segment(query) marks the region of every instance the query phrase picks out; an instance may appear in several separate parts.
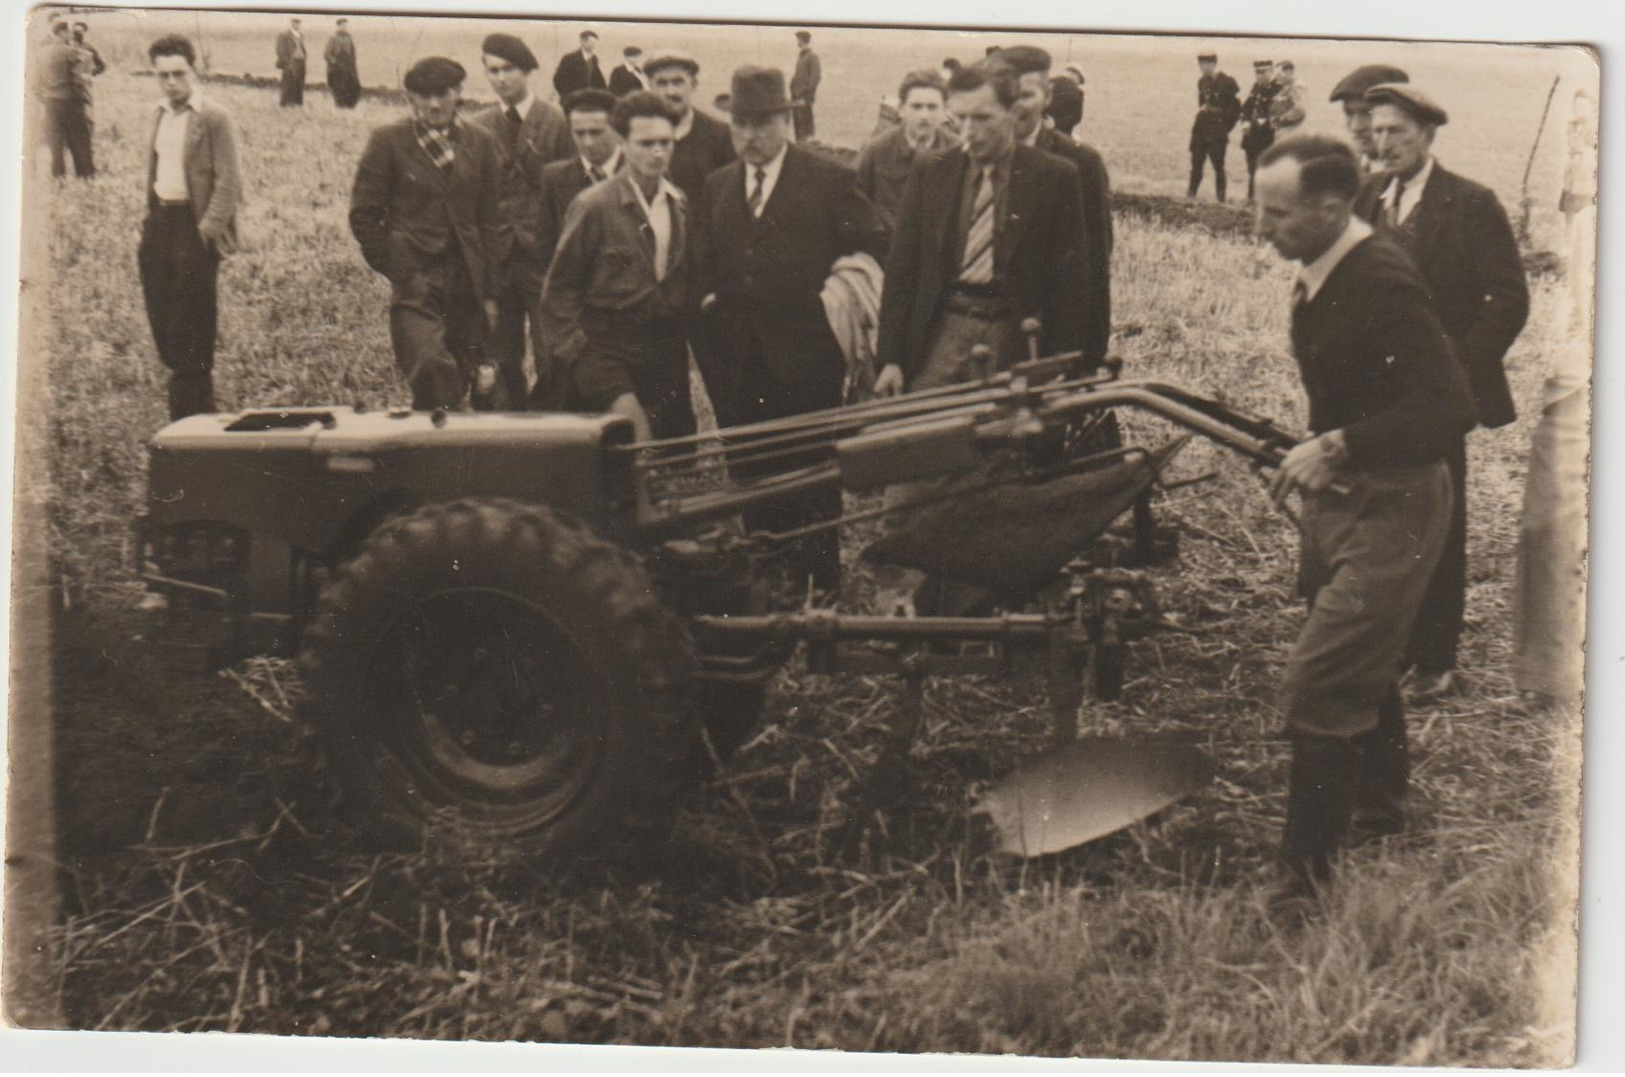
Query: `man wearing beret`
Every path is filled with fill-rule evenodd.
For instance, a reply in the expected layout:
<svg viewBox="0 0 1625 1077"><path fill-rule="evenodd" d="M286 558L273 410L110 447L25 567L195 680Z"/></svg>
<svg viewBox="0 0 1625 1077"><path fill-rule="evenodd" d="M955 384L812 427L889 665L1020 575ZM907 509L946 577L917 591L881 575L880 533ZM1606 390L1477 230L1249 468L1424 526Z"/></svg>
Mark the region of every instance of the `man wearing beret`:
<svg viewBox="0 0 1625 1077"><path fill-rule="evenodd" d="M1368 64L1357 68L1341 80L1334 88L1329 98L1332 103L1341 103L1347 129L1361 160L1362 171L1369 173L1373 169L1376 156L1375 144L1371 134L1371 121L1372 105L1365 100L1365 93L1373 87L1383 83L1404 84L1410 82L1407 73L1398 67L1385 64Z"/></svg>
<svg viewBox="0 0 1625 1077"><path fill-rule="evenodd" d="M1114 240L1108 173L1102 157L1095 149L1043 125L1044 111L1049 101L1051 56L1046 50L1028 45L1014 45L1001 48L990 63L1004 67L1016 75L1019 94L1014 110L1016 141L1071 162L1077 171L1080 181L1083 258L1078 279L1082 286L1076 302L1083 315L1084 335L1079 344L1087 360L1097 363L1105 358L1109 346L1111 298L1111 252Z"/></svg>
<svg viewBox="0 0 1625 1077"><path fill-rule="evenodd" d="M1274 64L1268 60L1258 60L1254 62L1255 81L1241 109L1241 125L1243 129L1241 145L1246 157L1248 173L1248 202L1252 202L1254 197L1255 177L1259 157L1275 141L1275 131L1272 123L1271 106L1278 88L1274 76Z"/></svg>
<svg viewBox="0 0 1625 1077"><path fill-rule="evenodd" d="M1470 394L1431 304L1426 283L1395 240L1352 214L1360 177L1354 152L1339 139L1303 134L1278 141L1262 157L1257 178L1258 234L1299 267L1292 293L1290 339L1308 402L1310 437L1287 452L1271 485L1277 503L1294 491L1301 493L1302 554L1299 578L1310 612L1286 662L1281 697L1291 744L1289 787L1280 854L1288 879L1271 898L1272 911L1296 918L1311 913L1343 847L1402 830L1407 782L1405 721L1398 683L1404 641L1448 528L1452 488L1442 457L1472 422Z"/></svg>
<svg viewBox="0 0 1625 1077"><path fill-rule="evenodd" d="M748 66L736 70L731 85L731 134L740 160L710 174L696 209L695 288L710 347L701 358L721 426L772 419L839 405L846 372L844 353L830 326L820 294L836 260L855 253L878 254L879 241L870 204L858 188L855 170L826 156L791 144L791 104L782 70ZM808 496L791 496L745 512L746 526L753 530L783 531L840 514L840 492L833 489ZM815 589L833 593L840 583L838 536L826 530L801 542L789 556L796 588L809 576Z"/></svg>
<svg viewBox="0 0 1625 1077"><path fill-rule="evenodd" d="M498 312L488 348L499 375L495 393L475 395L474 406L500 410L523 409L529 389L525 368L527 320L539 378L544 372L546 350L541 341L541 289L545 267L538 253L538 228L543 195L542 171L546 165L574 154L564 114L553 104L535 98L528 80L539 64L531 49L516 35L493 32L482 43L482 61L489 82L498 99L496 106L475 115L470 122L491 134L496 144L501 191L500 211L507 226L504 248L495 269L499 279Z"/></svg>
<svg viewBox="0 0 1625 1077"><path fill-rule="evenodd" d="M1529 295L1519 250L1506 213L1491 189L1446 170L1431 154L1437 129L1448 121L1446 112L1424 91L1410 84L1386 83L1369 88L1364 99L1371 107L1371 135L1382 172L1366 178L1355 209L1362 217L1392 234L1412 257L1428 283L1440 319L1467 374L1479 424L1493 429L1511 423L1516 415L1502 361L1528 319ZM1464 611L1466 583L1466 434L1450 443L1447 459L1457 494L1445 551L1432 578L1406 654L1407 664L1416 667L1418 696L1436 696L1452 691Z"/></svg>
<svg viewBox="0 0 1625 1077"><path fill-rule="evenodd" d="M1215 198L1222 203L1226 198L1225 158L1228 147L1228 137L1240 117L1240 87L1231 76L1219 70L1216 54L1206 53L1198 57L1201 74L1198 81L1198 112L1193 123L1189 143L1191 165L1187 194L1188 199L1194 200L1201 186L1205 161L1213 163Z"/></svg>
<svg viewBox="0 0 1625 1077"><path fill-rule="evenodd" d="M643 66L654 90L665 98L677 117L676 145L668 175L671 181L688 196L690 205L698 207L706 178L712 172L732 162L736 156L729 125L700 111L692 105L701 68L693 58L681 53L667 51L656 53Z"/></svg>
<svg viewBox="0 0 1625 1077"><path fill-rule="evenodd" d="M578 90L588 88L607 89L607 83L595 52L598 36L593 30L585 30L579 34L579 49L566 54L560 58L553 77L553 85L558 96L561 101Z"/></svg>
<svg viewBox="0 0 1625 1077"><path fill-rule="evenodd" d="M431 57L416 62L404 79L412 115L374 130L360 159L352 193L349 221L367 264L391 281L390 332L396 360L412 391L414 409L458 408L469 385L482 394L496 390L496 370L482 361L488 333L496 317L504 242L498 149L488 132L457 118L465 69L449 58Z"/></svg>
<svg viewBox="0 0 1625 1077"><path fill-rule="evenodd" d="M641 90L615 103L610 122L621 139L627 167L610 179L576 197L566 214L563 232L548 271L544 301L550 343L560 367L568 371L573 407L628 415L639 441L692 434L696 426L690 401L685 327L688 299L690 224L686 198L665 176L673 146L675 125L665 99Z"/></svg>

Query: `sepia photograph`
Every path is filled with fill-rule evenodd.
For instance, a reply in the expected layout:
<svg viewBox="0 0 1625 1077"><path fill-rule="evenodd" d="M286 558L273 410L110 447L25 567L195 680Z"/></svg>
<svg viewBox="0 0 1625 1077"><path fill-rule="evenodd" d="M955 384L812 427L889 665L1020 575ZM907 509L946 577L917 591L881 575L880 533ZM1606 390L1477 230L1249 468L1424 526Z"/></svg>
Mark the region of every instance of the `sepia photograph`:
<svg viewBox="0 0 1625 1077"><path fill-rule="evenodd" d="M254 1034L309 1039L816 1051L831 1065L896 1056L1514 1069L1573 1067L1579 1049L1582 786L1603 53L1573 39L1320 35L954 26L561 16L545 11L391 11L359 3L345 10L43 6L13 13L23 55L3 996L13 1030Z"/></svg>

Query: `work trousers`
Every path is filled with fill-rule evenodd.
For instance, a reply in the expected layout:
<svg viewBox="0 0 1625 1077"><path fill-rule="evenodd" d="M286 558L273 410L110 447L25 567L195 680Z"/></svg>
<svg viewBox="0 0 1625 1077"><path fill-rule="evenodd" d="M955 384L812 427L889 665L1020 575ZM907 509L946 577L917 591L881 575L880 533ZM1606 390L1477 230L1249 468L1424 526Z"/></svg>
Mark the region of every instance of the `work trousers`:
<svg viewBox="0 0 1625 1077"><path fill-rule="evenodd" d="M801 104L792 104L792 112L795 140L800 143L814 138L816 133L813 111L813 105L809 103Z"/></svg>
<svg viewBox="0 0 1625 1077"><path fill-rule="evenodd" d="M604 412L623 394L634 394L643 410L655 439L677 437L694 433L697 425L691 404L686 339L681 319L675 316L647 318L600 316L590 312L582 319L588 342L571 365L569 373L574 387L574 404L587 411Z"/></svg>
<svg viewBox="0 0 1625 1077"><path fill-rule="evenodd" d="M539 379L549 371L550 365L541 337L542 313L541 293L544 275L534 257L523 257L516 247L504 271L504 286L497 300L497 318L490 332L489 355L497 367L499 388L490 398L491 410L524 410L531 395L526 369L527 321L531 348ZM563 401L553 399L564 391L561 384L551 394L541 397L544 401L540 407L556 411Z"/></svg>
<svg viewBox="0 0 1625 1077"><path fill-rule="evenodd" d="M1586 473L1590 446L1588 434L1589 392L1582 386L1553 399L1545 407L1534 432L1524 494L1518 549L1513 613L1515 682L1519 690L1536 692L1563 703L1577 701L1584 688L1587 526Z"/></svg>
<svg viewBox="0 0 1625 1077"><path fill-rule="evenodd" d="M190 204L167 205L151 201L138 246L138 266L149 323L160 360L171 373L168 395L169 413L171 420L215 410L212 375L217 324L217 281L220 256L201 236Z"/></svg>
<svg viewBox="0 0 1625 1077"><path fill-rule="evenodd" d="M1225 202L1227 192L1227 179L1225 169L1225 159L1228 147L1228 139L1214 139L1194 144L1191 149L1191 163L1188 187L1188 197L1194 198L1198 192L1203 178L1204 162L1211 162L1214 175L1214 185L1217 202Z"/></svg>
<svg viewBox="0 0 1625 1077"><path fill-rule="evenodd" d="M71 156L77 178L89 178L95 174L91 128L85 103L75 98L46 100L47 140L51 162L51 176L60 178L66 175L66 157Z"/></svg>
<svg viewBox="0 0 1625 1077"><path fill-rule="evenodd" d="M1243 139L1242 145L1245 155L1248 174L1248 200L1253 201L1255 193L1255 176L1260 157L1275 142L1275 134L1272 129L1264 128L1250 131L1247 138Z"/></svg>
<svg viewBox="0 0 1625 1077"><path fill-rule="evenodd" d="M303 103L306 77L306 63L303 59L290 62L281 72L279 104L283 107L302 107Z"/></svg>
<svg viewBox="0 0 1625 1077"><path fill-rule="evenodd" d="M1405 667L1414 666L1422 676L1434 676L1456 668L1459 644L1463 627L1467 573L1466 441L1465 436L1452 442L1445 457L1454 493L1449 524L1440 558L1426 587L1406 649Z"/></svg>
<svg viewBox="0 0 1625 1077"><path fill-rule="evenodd" d="M482 358L488 334L481 299L475 294L461 250L454 241L439 256L428 256L412 273L394 282L390 316L391 339L397 364L412 390L414 410L458 409L469 377Z"/></svg>

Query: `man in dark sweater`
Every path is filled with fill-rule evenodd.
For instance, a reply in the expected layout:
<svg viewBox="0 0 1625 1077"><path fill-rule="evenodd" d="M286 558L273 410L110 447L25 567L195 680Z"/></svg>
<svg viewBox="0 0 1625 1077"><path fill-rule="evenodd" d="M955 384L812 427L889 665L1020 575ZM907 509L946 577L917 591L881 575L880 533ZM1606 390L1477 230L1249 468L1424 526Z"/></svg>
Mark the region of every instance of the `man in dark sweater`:
<svg viewBox="0 0 1625 1077"><path fill-rule="evenodd" d="M1418 270L1396 243L1352 214L1360 169L1347 144L1320 136L1293 136L1265 152L1257 175L1258 231L1282 256L1301 264L1293 292L1291 341L1308 399L1311 437L1287 453L1271 486L1278 503L1295 489L1302 494L1302 584L1310 614L1287 662L1281 699L1293 748L1281 858L1289 877L1274 902L1281 911L1301 910L1326 881L1341 847L1402 830L1407 772L1406 736L1398 680L1406 638L1448 531L1453 491L1443 456L1473 421L1472 396Z"/></svg>

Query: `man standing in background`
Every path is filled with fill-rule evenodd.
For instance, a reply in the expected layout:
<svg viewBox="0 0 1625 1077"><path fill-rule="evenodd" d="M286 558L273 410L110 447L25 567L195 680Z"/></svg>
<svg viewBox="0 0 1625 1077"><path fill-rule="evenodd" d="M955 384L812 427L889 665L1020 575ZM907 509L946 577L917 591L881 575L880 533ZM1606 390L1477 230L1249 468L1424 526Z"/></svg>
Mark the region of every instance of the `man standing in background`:
<svg viewBox="0 0 1625 1077"><path fill-rule="evenodd" d="M1371 134L1372 105L1365 100L1365 93L1373 87L1385 83L1404 84L1410 82L1407 73L1401 69L1387 64L1372 64L1359 67L1341 80L1334 88L1329 98L1332 103L1341 103L1348 132L1360 157L1362 173L1369 173L1375 166L1376 153L1375 142Z"/></svg>
<svg viewBox="0 0 1625 1077"><path fill-rule="evenodd" d="M547 275L544 303L549 342L558 366L569 371L572 402L584 410L622 414L630 418L638 441L687 435L696 429L689 393L685 324L688 299L690 223L686 197L665 178L674 142L674 123L665 99L641 90L616 103L611 119L628 165L618 175L576 197L566 214L564 230Z"/></svg>
<svg viewBox="0 0 1625 1077"><path fill-rule="evenodd" d="M544 166L571 156L574 152L564 114L555 105L535 98L528 81L540 64L531 49L516 35L493 32L482 42L482 63L498 104L476 115L471 122L494 137L500 181L500 211L506 226L504 247L493 269L499 280L498 311L489 342L489 354L497 369L498 383L493 393L474 395L475 408L494 410L523 410L530 388L526 373L526 325L539 374L546 365L540 306L544 264L538 253Z"/></svg>
<svg viewBox="0 0 1625 1077"><path fill-rule="evenodd" d="M1254 198L1255 175L1259 158L1274 142L1275 135L1270 108L1278 88L1274 79L1274 64L1269 60L1255 60L1254 65L1255 81L1241 109L1241 122L1243 129L1241 145L1246 157L1248 176L1247 200L1250 204Z"/></svg>
<svg viewBox="0 0 1625 1077"><path fill-rule="evenodd" d="M336 107L340 109L353 109L358 102L361 88L355 43L348 30L348 20L340 17L336 22L335 32L328 40L324 49L324 59L326 67L326 80Z"/></svg>
<svg viewBox="0 0 1625 1077"><path fill-rule="evenodd" d="M575 91L588 88L607 89L607 82L601 70L599 59L595 53L598 36L593 30L584 30L579 35L579 49L566 54L560 58L552 80L557 96L561 102Z"/></svg>
<svg viewBox="0 0 1625 1077"><path fill-rule="evenodd" d="M1085 98L1084 88L1086 81L1081 65L1071 61L1057 74L1051 78L1050 103L1045 113L1058 133L1071 137L1084 116Z"/></svg>
<svg viewBox="0 0 1625 1077"><path fill-rule="evenodd" d="M1201 185L1205 162L1212 162L1215 195L1218 202L1223 203L1227 194L1225 164L1229 135L1240 116L1239 86L1231 76L1218 70L1217 54L1207 53L1199 56L1198 112L1193 123L1189 143L1191 165L1187 193L1187 200L1195 200Z"/></svg>
<svg viewBox="0 0 1625 1077"><path fill-rule="evenodd" d="M566 118L575 151L570 157L548 164L542 171L540 208L537 229L537 261L544 279L553 258L570 204L580 193L608 181L625 165L620 138L610 121L618 100L609 91L589 89L573 93L565 102ZM568 405L570 393L567 372L555 360L551 346L536 351L537 373L528 404L534 410L562 410Z"/></svg>
<svg viewBox="0 0 1625 1077"><path fill-rule="evenodd" d="M898 124L868 143L860 153L857 165L858 184L873 206L877 228L888 243L897 220L909 174L917 159L924 155L940 155L960 146L960 139L946 128L946 85L936 70L927 69L906 74L898 93Z"/></svg>
<svg viewBox="0 0 1625 1077"><path fill-rule="evenodd" d="M1297 80L1293 60L1282 60L1276 67L1276 93L1272 103L1271 119L1275 137L1280 140L1296 132L1306 120L1307 88Z"/></svg>
<svg viewBox="0 0 1625 1077"><path fill-rule="evenodd" d="M38 60L36 92L43 105L46 140L50 155L52 177L63 178L66 174L66 156L72 156L76 177L86 180L95 174L85 83L89 79L87 55L73 44L69 24L58 22L52 25L52 36Z"/></svg>
<svg viewBox="0 0 1625 1077"><path fill-rule="evenodd" d="M1016 76L1019 93L1014 109L1015 137L1018 142L1069 161L1077 171L1080 183L1083 256L1081 288L1076 299L1085 330L1078 344L1086 360L1097 364L1106 357L1109 346L1111 318L1111 252L1114 240L1108 174L1101 155L1090 146L1067 137L1042 123L1049 98L1051 57L1045 50L1029 45L1014 45L1001 48L989 63L1009 69Z"/></svg>
<svg viewBox="0 0 1625 1077"><path fill-rule="evenodd" d="M707 177L710 173L734 160L736 156L729 125L702 112L692 105L700 71L699 63L685 54L667 51L651 56L644 68L656 91L666 99L677 119L676 142L668 178L686 194L696 214L700 212L700 197Z"/></svg>
<svg viewBox="0 0 1625 1077"><path fill-rule="evenodd" d="M1491 189L1446 170L1430 153L1437 129L1448 121L1446 112L1425 92L1407 84L1378 84L1364 96L1371 107L1371 133L1383 172L1366 177L1355 212L1391 235L1412 258L1426 280L1440 320L1467 375L1478 423L1492 429L1512 423L1516 413L1502 361L1528 319L1529 295L1519 250L1505 211ZM1406 654L1406 666L1415 666L1417 698L1447 694L1454 689L1467 583L1467 478L1466 433L1451 440L1445 457L1456 495L1445 548L1426 592Z"/></svg>
<svg viewBox="0 0 1625 1077"><path fill-rule="evenodd" d="M276 43L276 65L281 73L280 92L280 106L285 107L302 107L305 86L307 54L301 28L301 19L290 18L288 29L278 35Z"/></svg>
<svg viewBox="0 0 1625 1077"><path fill-rule="evenodd" d="M790 85L790 93L793 107L794 133L797 143L815 137L815 125L813 111L817 91L821 81L821 61L812 49L810 31L796 31L795 37L798 45L798 53Z"/></svg>
<svg viewBox="0 0 1625 1077"><path fill-rule="evenodd" d="M391 281L390 331L396 361L411 388L414 409L459 408L470 383L478 394L496 389L496 369L481 362L488 333L496 320L504 239L498 149L489 133L457 117L466 70L450 58L432 56L416 62L403 80L412 115L374 130L361 156L353 188L349 224L368 265Z"/></svg>
<svg viewBox="0 0 1625 1077"><path fill-rule="evenodd" d="M72 25L72 33L74 44L88 55L90 63L90 75L97 78L105 72L106 66L98 52L90 43L88 39L89 28L87 23L77 22Z"/></svg>
<svg viewBox="0 0 1625 1077"><path fill-rule="evenodd" d="M623 63L612 70L608 85L608 91L618 97L642 90L648 90L652 88L648 78L642 67L642 48L635 45L628 45L623 50Z"/></svg>
<svg viewBox="0 0 1625 1077"><path fill-rule="evenodd" d="M148 52L163 98L155 110L148 141L146 215L138 251L138 264L148 318L159 358L171 372L168 397L170 420L216 410L212 379L217 319L217 281L220 259L237 249L236 213L242 199L233 125L225 110L205 99L196 84L195 49L187 38L170 34L151 43Z"/></svg>

